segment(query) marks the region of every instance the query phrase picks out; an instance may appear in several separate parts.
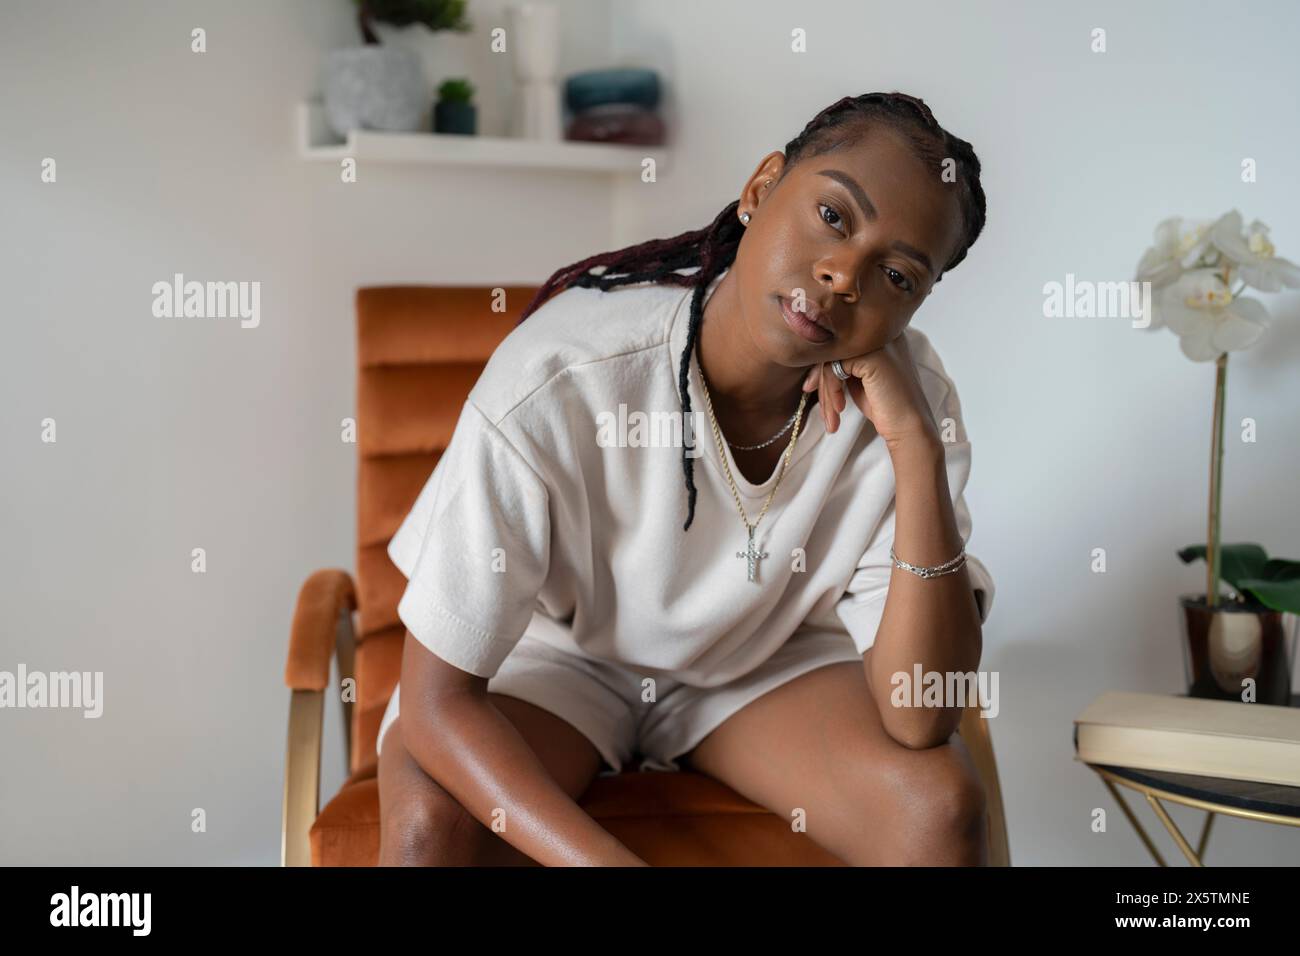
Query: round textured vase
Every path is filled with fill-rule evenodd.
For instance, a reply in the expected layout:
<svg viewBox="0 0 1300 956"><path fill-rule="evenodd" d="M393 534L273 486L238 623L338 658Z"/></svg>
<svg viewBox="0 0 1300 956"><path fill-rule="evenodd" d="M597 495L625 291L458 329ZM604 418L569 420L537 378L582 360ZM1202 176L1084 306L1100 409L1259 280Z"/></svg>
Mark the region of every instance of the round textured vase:
<svg viewBox="0 0 1300 956"><path fill-rule="evenodd" d="M1290 679L1295 635L1288 641L1284 632L1281 612L1260 605L1239 603L1224 596L1214 608L1207 607L1205 595L1184 595L1180 599L1184 641L1183 648L1189 696L1241 701L1250 681L1254 682L1254 702L1287 706L1290 701Z"/></svg>
<svg viewBox="0 0 1300 956"><path fill-rule="evenodd" d="M335 133L343 137L353 128L389 131L415 131L421 126L427 109L425 81L419 57L413 51L377 45L337 49L327 54L325 65L324 96L326 120Z"/></svg>

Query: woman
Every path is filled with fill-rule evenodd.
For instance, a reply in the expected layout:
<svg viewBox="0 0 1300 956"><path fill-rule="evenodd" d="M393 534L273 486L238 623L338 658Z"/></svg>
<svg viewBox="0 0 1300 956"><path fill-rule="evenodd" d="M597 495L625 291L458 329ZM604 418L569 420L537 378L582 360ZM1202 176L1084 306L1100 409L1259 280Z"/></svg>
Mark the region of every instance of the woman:
<svg viewBox="0 0 1300 956"><path fill-rule="evenodd" d="M819 113L785 149L766 155L740 194L708 228L594 257L559 271L539 290L472 390L448 447L388 550L410 582L397 609L407 632L400 679L380 729L381 863L646 865L576 803L596 774L617 772L637 754L644 769L706 772L784 818L801 809L808 837L849 863L985 863L982 787L956 730L961 708L895 706L892 675L975 670L994 586L986 568L963 550L972 525L962 494L971 464L956 391L926 338L908 322L943 273L961 262L985 222L978 161L969 145L940 128L923 102L902 93L846 97ZM650 416L680 413L680 440L621 431L637 412ZM699 403L706 412L704 430L691 428ZM676 506L685 477L685 521Z"/></svg>

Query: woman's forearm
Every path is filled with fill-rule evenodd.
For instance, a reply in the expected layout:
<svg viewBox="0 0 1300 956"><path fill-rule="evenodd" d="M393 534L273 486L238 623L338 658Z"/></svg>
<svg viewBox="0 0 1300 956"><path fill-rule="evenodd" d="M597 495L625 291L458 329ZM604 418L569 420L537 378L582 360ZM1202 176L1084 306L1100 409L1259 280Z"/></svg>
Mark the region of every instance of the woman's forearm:
<svg viewBox="0 0 1300 956"><path fill-rule="evenodd" d="M967 568L963 565L958 571L926 579L896 566L892 571L883 615L870 656L867 677L889 734L910 747L929 747L946 741L960 721L962 708L947 700L944 707L897 707L890 704L896 674L904 674L911 683L918 663L922 673L939 672L948 687L947 674L973 672L978 666L983 646L979 613ZM963 543L957 527L949 490L943 446L922 443L892 451L896 479L894 548L899 559L920 566L936 566L958 555Z"/></svg>
<svg viewBox="0 0 1300 956"><path fill-rule="evenodd" d="M403 734L403 742L419 764L476 819L520 851L545 866L588 865L647 866L579 806L553 778L511 721L487 699L475 693L442 694L435 705L418 717L403 708L403 724L414 718L415 731Z"/></svg>

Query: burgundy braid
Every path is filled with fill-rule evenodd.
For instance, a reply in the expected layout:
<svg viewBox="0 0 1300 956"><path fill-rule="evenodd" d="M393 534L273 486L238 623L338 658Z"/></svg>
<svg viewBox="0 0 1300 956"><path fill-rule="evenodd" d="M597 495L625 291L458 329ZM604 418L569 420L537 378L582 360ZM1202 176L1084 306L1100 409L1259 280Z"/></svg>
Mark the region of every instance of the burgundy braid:
<svg viewBox="0 0 1300 956"><path fill-rule="evenodd" d="M571 287L607 289L646 281L693 288L687 343L681 356L678 386L684 414L688 419L692 409L688 390L690 357L694 353L702 320L703 296L711 281L733 263L745 229L736 216L739 200L729 203L707 227L595 255L557 270L541 287L519 317L520 324L553 295ZM917 158L935 167L947 159L954 160L965 238L938 276L960 264L985 226L985 197L979 180L980 163L970 144L941 128L922 99L898 92L878 92L844 97L819 112L783 150L787 160L778 182L802 159L828 153L856 140L870 126L881 123L906 137ZM688 515L682 530L689 530L693 520L697 495L691 458L683 447L683 466L688 496ZM699 267L690 275L682 275L677 269ZM598 275L590 271L604 266Z"/></svg>

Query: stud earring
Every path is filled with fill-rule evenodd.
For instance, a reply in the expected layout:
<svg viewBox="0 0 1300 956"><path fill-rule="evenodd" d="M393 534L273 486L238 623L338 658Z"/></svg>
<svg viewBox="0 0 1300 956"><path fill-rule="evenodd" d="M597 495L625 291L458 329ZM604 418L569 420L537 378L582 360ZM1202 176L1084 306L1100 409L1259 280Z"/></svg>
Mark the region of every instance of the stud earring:
<svg viewBox="0 0 1300 956"><path fill-rule="evenodd" d="M742 212L739 217L742 223L747 225L750 221L751 215L747 212Z"/></svg>

